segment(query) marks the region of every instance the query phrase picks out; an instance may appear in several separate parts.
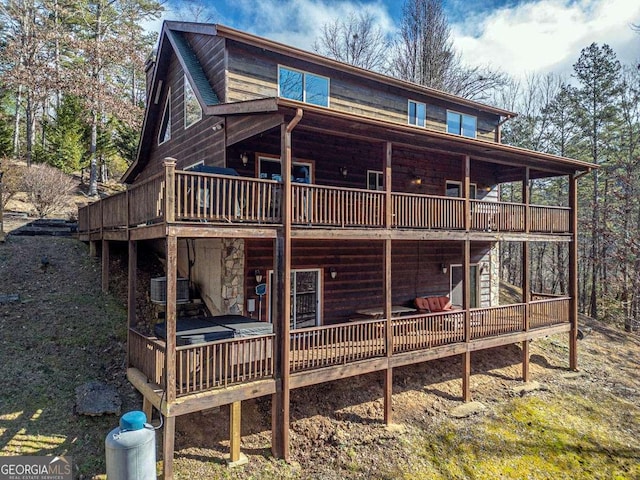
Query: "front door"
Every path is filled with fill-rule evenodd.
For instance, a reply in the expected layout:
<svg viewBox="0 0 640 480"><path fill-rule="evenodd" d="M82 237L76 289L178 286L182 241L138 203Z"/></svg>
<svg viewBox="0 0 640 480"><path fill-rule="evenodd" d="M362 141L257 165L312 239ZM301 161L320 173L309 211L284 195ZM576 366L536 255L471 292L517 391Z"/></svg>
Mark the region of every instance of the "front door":
<svg viewBox="0 0 640 480"><path fill-rule="evenodd" d="M463 304L463 292L462 288L463 280L463 271L461 265L451 265L450 272L450 298L453 305L462 306ZM479 293L478 270L478 265L473 263L470 267L470 308L475 308L479 307Z"/></svg>

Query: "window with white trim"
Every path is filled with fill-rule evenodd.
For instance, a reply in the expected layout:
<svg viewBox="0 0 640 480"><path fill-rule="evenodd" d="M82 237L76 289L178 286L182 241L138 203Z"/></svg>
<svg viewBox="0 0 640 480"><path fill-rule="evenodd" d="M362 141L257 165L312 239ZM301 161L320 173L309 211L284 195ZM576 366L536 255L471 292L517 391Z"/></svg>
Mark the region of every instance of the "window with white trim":
<svg viewBox="0 0 640 480"><path fill-rule="evenodd" d="M258 156L258 174L259 178L279 181L283 180L281 172L281 162L279 157ZM292 166L291 177L293 182L302 183L313 183L313 163L308 161L292 160Z"/></svg>
<svg viewBox="0 0 640 480"><path fill-rule="evenodd" d="M184 77L184 129L188 128L202 119L202 109L200 104L186 75Z"/></svg>
<svg viewBox="0 0 640 480"><path fill-rule="evenodd" d="M446 181L446 185L445 196L451 197L462 198L462 182L458 181ZM474 182L469 184L470 194L470 199L477 199L477 186Z"/></svg>
<svg viewBox="0 0 640 480"><path fill-rule="evenodd" d="M325 107L329 107L329 78L306 72L282 66L278 66L278 76L279 96L285 98Z"/></svg>
<svg viewBox="0 0 640 480"><path fill-rule="evenodd" d="M367 190L375 190L380 191L384 190L384 179L383 172L381 171L367 170Z"/></svg>
<svg viewBox="0 0 640 480"><path fill-rule="evenodd" d="M171 89L168 89L167 96L165 104L158 138L158 144L160 145L166 142L171 139L171 101L170 103L171 95Z"/></svg>
<svg viewBox="0 0 640 480"><path fill-rule="evenodd" d="M410 125L414 125L422 127L426 127L426 104L409 100L408 103L408 122Z"/></svg>
<svg viewBox="0 0 640 480"><path fill-rule="evenodd" d="M477 134L477 117L452 111L447 111L447 132L450 133L460 135L471 138L476 138Z"/></svg>

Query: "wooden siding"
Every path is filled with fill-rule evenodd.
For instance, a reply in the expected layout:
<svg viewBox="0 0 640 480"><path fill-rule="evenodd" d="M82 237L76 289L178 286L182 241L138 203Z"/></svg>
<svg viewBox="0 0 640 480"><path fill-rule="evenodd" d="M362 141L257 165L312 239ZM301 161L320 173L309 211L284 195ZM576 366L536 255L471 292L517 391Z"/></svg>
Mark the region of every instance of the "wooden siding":
<svg viewBox="0 0 640 480"><path fill-rule="evenodd" d="M384 244L380 241L294 241L292 247L292 269L321 269L323 324L341 323L357 317L356 310L384 305L384 273L383 256ZM441 263L452 264L461 264L462 243L456 242L394 242L392 252L392 301L393 305L413 306L414 298L421 296L449 294L450 275L441 273L439 267ZM246 267L246 298L256 298L254 271L259 268L267 278L266 272L273 269L272 242L265 240L248 239L245 243ZM480 304L485 307L490 305L490 276L488 270L480 275ZM472 263L488 262L488 254L491 244L475 244L472 253ZM268 297L264 297L262 319L267 318ZM330 268L336 268L337 277L332 280L328 273Z"/></svg>
<svg viewBox="0 0 640 480"><path fill-rule="evenodd" d="M324 76L330 78L330 108L341 111L389 121L405 125L408 124L408 99L427 104L427 128L439 131L446 131L446 115L447 109L477 116L478 137L490 141L495 141L495 132L499 117L455 104L405 91L401 89L360 78L303 61L270 52L265 52L253 47L228 41L228 80L227 101L232 102L272 97L277 96L278 88L277 81L279 64Z"/></svg>
<svg viewBox="0 0 640 480"><path fill-rule="evenodd" d="M150 148L148 152L141 152L141 156L148 155L150 160L136 180L137 183L163 170L162 160L167 157L176 158L178 162L176 168L181 169L202 161L210 165L224 166L225 161L224 154L224 130L215 133L211 127L222 120L216 117L206 117L185 130L184 125L184 104L183 100L184 82L184 73L176 57L172 55L166 76L163 80L162 92L158 103L164 106L169 88L171 92L171 139L161 145L158 145L158 135L163 113L158 116L158 121L154 127Z"/></svg>

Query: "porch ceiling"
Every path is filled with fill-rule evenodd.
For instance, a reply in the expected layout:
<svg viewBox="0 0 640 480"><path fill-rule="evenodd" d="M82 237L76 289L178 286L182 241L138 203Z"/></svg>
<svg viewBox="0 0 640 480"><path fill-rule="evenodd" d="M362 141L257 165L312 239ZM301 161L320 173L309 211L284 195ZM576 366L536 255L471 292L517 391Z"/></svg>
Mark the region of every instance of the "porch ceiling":
<svg viewBox="0 0 640 480"><path fill-rule="evenodd" d="M474 160L503 165L498 178L499 182L522 180L524 167L530 167L530 178L539 178L562 175L569 175L591 170L598 167L592 164L577 160L478 139L473 139L408 125L404 125L301 103L281 98L259 100L254 102L244 102L235 108L231 105L210 106L210 113L222 116L249 115L260 113L277 111L284 115L285 120L291 118L297 109L303 109L303 117L293 132L304 131L355 139L380 144L387 142L407 148L432 151L463 156L468 155Z"/></svg>

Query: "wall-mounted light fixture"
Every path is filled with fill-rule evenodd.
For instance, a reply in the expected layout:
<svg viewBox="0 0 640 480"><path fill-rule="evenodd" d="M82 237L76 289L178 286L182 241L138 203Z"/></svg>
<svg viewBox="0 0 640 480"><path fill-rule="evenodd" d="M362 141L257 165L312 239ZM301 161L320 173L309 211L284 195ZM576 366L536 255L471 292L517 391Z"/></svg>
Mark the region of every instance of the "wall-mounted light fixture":
<svg viewBox="0 0 640 480"><path fill-rule="evenodd" d="M247 167L249 157L248 156L247 152L243 152L240 156L240 158L242 162L243 166Z"/></svg>
<svg viewBox="0 0 640 480"><path fill-rule="evenodd" d="M263 279L263 275L261 271L262 270L256 269L254 273L255 277L256 283L260 284L261 283Z"/></svg>
<svg viewBox="0 0 640 480"><path fill-rule="evenodd" d="M331 278L334 279L337 277L337 269L336 271L335 267L330 267L329 271L330 275Z"/></svg>
<svg viewBox="0 0 640 480"><path fill-rule="evenodd" d="M214 132L216 132L220 131L224 128L224 124L223 122L219 122L217 123L211 127Z"/></svg>
<svg viewBox="0 0 640 480"><path fill-rule="evenodd" d="M448 268L446 264L445 263L441 263L439 268L442 273L442 274L446 274L448 270Z"/></svg>
<svg viewBox="0 0 640 480"><path fill-rule="evenodd" d="M422 178L418 176L414 176L412 180L412 184L417 185L419 185L418 186L422 184Z"/></svg>
<svg viewBox="0 0 640 480"><path fill-rule="evenodd" d="M489 269L489 264L486 262L482 262L480 266L480 273L484 273L488 271Z"/></svg>
<svg viewBox="0 0 640 480"><path fill-rule="evenodd" d="M348 168L345 166L341 166L339 169L340 174L345 178L347 177L348 173Z"/></svg>
<svg viewBox="0 0 640 480"><path fill-rule="evenodd" d="M493 187L490 185L485 185L483 188L485 192L491 192Z"/></svg>

